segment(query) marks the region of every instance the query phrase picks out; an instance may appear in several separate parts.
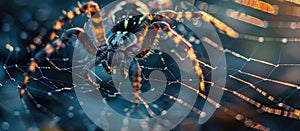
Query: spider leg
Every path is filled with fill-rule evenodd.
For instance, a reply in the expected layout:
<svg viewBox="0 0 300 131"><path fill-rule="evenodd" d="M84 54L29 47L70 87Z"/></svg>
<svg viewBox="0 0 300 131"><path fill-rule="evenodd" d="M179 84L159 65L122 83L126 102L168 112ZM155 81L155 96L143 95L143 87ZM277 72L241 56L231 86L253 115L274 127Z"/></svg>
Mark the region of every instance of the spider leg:
<svg viewBox="0 0 300 131"><path fill-rule="evenodd" d="M105 69L108 74L113 74L114 72L105 60L104 62L103 60L102 65L104 69Z"/></svg>
<svg viewBox="0 0 300 131"><path fill-rule="evenodd" d="M50 35L50 39L48 40L52 41L54 40L58 33L57 32L62 29L62 26L66 23L64 22L69 21L75 18L75 17L80 15L86 12L91 13L89 14L93 15L101 10L100 9L98 5L98 4L92 1L85 3L82 6L78 1L78 4L79 8L73 8L75 9L68 12L63 11L64 16L58 20L56 22L53 26L52 29L52 33Z"/></svg>
<svg viewBox="0 0 300 131"><path fill-rule="evenodd" d="M180 19L184 18L189 20L193 18L200 19L202 19L207 22L211 23L217 28L222 31L228 36L232 38L238 38L239 36L239 34L233 29L227 25L211 15L203 11L194 11L192 12L188 11L180 12L176 12L172 10L163 10L159 12L162 16L167 17L171 19Z"/></svg>
<svg viewBox="0 0 300 131"><path fill-rule="evenodd" d="M106 57L107 56L103 53L100 53L99 56L97 56L95 61L90 61L83 69L83 75L86 81L91 85L97 88L100 88L100 84L99 84L92 79L89 74L89 73L93 67L94 68L97 64L98 66Z"/></svg>
<svg viewBox="0 0 300 131"><path fill-rule="evenodd" d="M135 47L132 48L128 50L127 54L132 54L127 56L128 57L134 57L132 56L133 54L135 58L137 54L138 57L143 57L147 54L149 53L149 47L152 41L152 40L148 40L150 38L146 36L150 35L148 33L150 25L147 22L144 26L142 31L137 34L138 38L138 40ZM140 98L139 93L141 85L142 78L141 75L142 70L137 61L137 60L134 59L133 67L131 69L134 75L132 76L133 82L133 86L135 91L134 93L135 101L135 105L137 105L139 104L139 100ZM122 61L122 62L120 65L121 73L123 73L126 78L128 76L128 72L125 67L126 63L127 63L126 61ZM145 49L140 53L138 52L144 44L145 42L147 43ZM147 41L145 41L145 39L146 37L147 39ZM127 59L131 60L130 58ZM154 38L153 40L154 41Z"/></svg>
<svg viewBox="0 0 300 131"><path fill-rule="evenodd" d="M58 33L57 32L62 29L62 27L66 21L71 20L76 16L80 15L86 12L88 12L92 15L93 15L100 10L98 4L92 1L89 2L82 5L78 2L79 8L75 8L74 10L68 12L64 12L64 16L58 20L56 22L52 28L52 32L50 35L49 41L52 42L47 44L45 48L44 48L36 54L30 63L28 70L26 73L20 93L20 98L22 98L25 92L27 83L28 83L31 74L35 71L36 67L40 61L41 61L46 57L50 56L54 51L62 46L65 41L66 41L74 34L78 37L81 32L83 32L83 30L77 29L72 30L68 30L63 34L61 38L56 38L56 37ZM83 44L88 51L92 54L94 49L93 49L89 46L91 45Z"/></svg>
<svg viewBox="0 0 300 131"><path fill-rule="evenodd" d="M55 50L60 48L63 44L64 42L68 41L71 36L74 35L82 41L83 38L85 40L85 41L81 43L85 49L93 55L96 56L97 49L92 48L93 43L88 39L86 39L87 35L82 28L72 28L63 33L61 37L56 39L52 42L46 45L46 47L44 48L35 55L31 61L29 65L28 71L26 72L22 87L20 93L20 97L22 98L25 92L26 86L28 83L30 76L33 72L35 72L36 67L38 64L40 62L46 58L47 57L51 56L52 53L56 51ZM81 37L82 35L84 37L82 38Z"/></svg>
<svg viewBox="0 0 300 131"><path fill-rule="evenodd" d="M105 41L100 41L99 43L97 42L92 41L88 34L82 29L80 29L81 30L80 33L81 31L80 37L77 37L80 42L87 51L92 55L96 57L98 52L96 51L101 50L105 50L107 49L107 45L106 45ZM80 30L77 28L72 28L70 29L69 30L73 29L78 30Z"/></svg>
<svg viewBox="0 0 300 131"><path fill-rule="evenodd" d="M139 93L141 85L140 82L142 81L142 77L141 76L142 70L140 66L139 65L137 60L134 60L134 63L131 69L133 70L131 70L133 73L133 86L135 91L134 93L135 101L135 105L138 105L139 104L139 100L140 98Z"/></svg>
<svg viewBox="0 0 300 131"><path fill-rule="evenodd" d="M139 64L137 60L139 59L143 59L143 58L148 56L153 53L153 51L149 49L148 50L144 50L140 53L137 55L137 59L134 60L134 64L132 68L133 75L134 73L132 80L133 78L133 86L135 91L134 93L135 101L135 105L138 105L141 99L141 102L145 104L146 103L142 101L144 100L139 96L140 89L142 85L140 84L142 80L142 74L141 76L142 70L142 69Z"/></svg>
<svg viewBox="0 0 300 131"><path fill-rule="evenodd" d="M91 19L93 21L91 21L93 25L93 28L92 28L94 36L95 36L98 42L100 42L100 46L98 46L102 49L99 49L103 51L107 49L107 44L103 44L106 42L105 29L105 28L102 23L103 21L102 15L103 17L103 14L104 16L103 11L98 11L100 12L96 12ZM108 74L112 74L113 72L113 71L110 66L109 66L107 62L103 61L101 62L103 63L101 63L104 68ZM106 49L103 49L104 48Z"/></svg>
<svg viewBox="0 0 300 131"><path fill-rule="evenodd" d="M171 28L169 23L164 21L158 21L152 23L152 27L150 28L157 29L161 29L167 33L169 37L173 38L173 41L177 44L183 43L184 45L190 60L194 63L194 67L198 76L199 76L200 82L200 90L203 91L204 91L205 87L204 82L204 78L202 72L202 68L201 70L200 65L197 61L197 59L191 43L185 39ZM188 88L196 92L201 98L205 99L211 104L218 108L224 112L230 115L234 118L238 118L236 117L241 116L240 114L233 111L223 105L222 105L203 93L187 85L184 85ZM249 126L251 128L259 130L267 130L270 129L261 124L253 121ZM251 119L245 117L242 119L240 119L238 120L245 123L247 121L252 121ZM231 33L229 28L228 30L230 31L225 33L228 35L232 35L232 37L235 37L236 36L234 31L232 32ZM224 29L228 27L222 27L221 24L219 28L220 28ZM181 104L183 102L181 101L177 102ZM175 100L178 98L172 98ZM174 16L171 18L175 18L175 16ZM214 20L212 21L216 22L216 20ZM181 18L183 17L182 15Z"/></svg>
<svg viewBox="0 0 300 131"><path fill-rule="evenodd" d="M134 54L134 58L136 54L137 55L146 54L147 54L148 47L144 47L146 48L144 52L143 50L142 53L137 52L140 50L143 45L147 36L148 31L150 26L147 22L144 26L142 31L137 34L138 40L135 47L130 49L127 53L130 54ZM135 98L135 104L137 105L139 104L139 100L140 98L139 93L141 85L140 83L142 79L141 76L141 68L136 60L134 60L134 65L132 68L133 74L134 74L133 78L134 82L133 81L133 86L135 90L134 96ZM126 61L122 61L120 65L121 73L123 73L126 78L128 76L128 72L125 68L126 63L127 63ZM126 57L133 57L130 55ZM127 59L131 60L130 58ZM142 57L144 55L140 56ZM148 46L150 45L145 45ZM148 42L149 44L149 41Z"/></svg>
<svg viewBox="0 0 300 131"><path fill-rule="evenodd" d="M103 13L103 11L98 11L100 12L96 12L91 18L91 21L93 25L93 28L92 28L94 35L99 43L101 41L106 41L105 32L105 28L102 23L103 19L102 17Z"/></svg>
<svg viewBox="0 0 300 131"><path fill-rule="evenodd" d="M152 28L158 30L158 29L162 29L163 31L167 32L168 36L172 38L175 43L177 45L182 43L188 55L189 59L193 62L195 71L198 76L200 80L199 87L201 89L199 90L204 92L205 90L204 77L202 71L202 70L198 61L194 50L192 44L176 32L172 29L168 23L163 21L152 22Z"/></svg>

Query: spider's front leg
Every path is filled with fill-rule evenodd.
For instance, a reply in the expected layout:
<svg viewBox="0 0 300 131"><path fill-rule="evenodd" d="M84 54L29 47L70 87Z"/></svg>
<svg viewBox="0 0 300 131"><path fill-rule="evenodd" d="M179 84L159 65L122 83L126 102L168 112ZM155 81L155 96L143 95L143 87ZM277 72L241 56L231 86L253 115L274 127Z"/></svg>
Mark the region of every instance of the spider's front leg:
<svg viewBox="0 0 300 131"><path fill-rule="evenodd" d="M64 16L57 20L53 26L52 28L52 32L51 32L49 40L50 42L54 40L56 38L58 34L57 32L62 29L62 28L65 23L65 22L70 21L75 18L75 17L80 15L86 12L90 13L90 15L94 15L96 13L100 11L98 4L92 1L85 3L82 5L78 2L78 4L79 8L75 8L69 12L63 11Z"/></svg>
<svg viewBox="0 0 300 131"><path fill-rule="evenodd" d="M90 71L91 73L91 69L95 67L95 66L100 64L106 57L105 53L99 53L99 55L97 55L96 59L92 61L89 62L83 69L83 75L86 81L91 85L97 88L97 89L100 88L100 84L99 84L92 79L89 74Z"/></svg>
<svg viewBox="0 0 300 131"><path fill-rule="evenodd" d="M46 47L44 48L35 55L32 59L30 64L29 65L28 71L26 73L22 87L20 93L20 97L22 98L25 92L26 86L29 80L31 74L35 71L36 67L40 61L44 60L45 58L50 56L55 50L60 48L63 44L64 42L68 41L68 40L72 35L76 35L78 37L83 30L80 28L74 28L69 30L68 30L59 38L55 40L51 43L46 45Z"/></svg>
<svg viewBox="0 0 300 131"><path fill-rule="evenodd" d="M91 21L93 25L92 29L93 33L96 38L96 40L100 43L98 53L96 57L100 57L98 56L103 54L100 53L103 53L107 51L108 45L106 43L107 37L106 39L105 32L105 28L102 22L103 22L103 20L102 16L104 15L103 10L99 10L101 11L95 13L91 19ZM114 73L113 71L106 61L102 61L105 59L107 60L107 58L103 58L103 60L101 60L101 63L103 67L108 74L110 74ZM88 81L90 83L94 83L96 82Z"/></svg>
<svg viewBox="0 0 300 131"><path fill-rule="evenodd" d="M202 70L198 61L197 62L197 57L194 50L192 45L191 43L176 32L170 27L169 23L168 23L164 21L157 21L152 23L151 28L155 29L156 30L161 29L167 33L170 38L175 42L176 45L181 44L184 46L185 50L186 51L189 58L193 63L195 71L198 76L200 81L199 85L200 91L204 92L205 90L204 78Z"/></svg>
<svg viewBox="0 0 300 131"><path fill-rule="evenodd" d="M35 71L36 67L40 61L49 56L57 49L58 49L62 46L64 42L68 41L71 35L75 34L77 37L82 31L83 33L83 30L78 28L74 29L68 30L59 38L55 38L57 37L57 32L62 29L62 27L65 23L67 21L71 20L76 16L80 15L86 12L88 12L92 15L99 11L100 10L98 4L92 1L81 5L79 2L79 8L75 8L75 9L68 12L64 12L64 17L63 17L56 21L55 25L52 27L52 31L50 34L49 43L46 45L47 46L37 53L31 61L30 63L24 79L20 93L20 97L22 98L24 94L26 89L26 85L27 85L31 74ZM88 46L84 47L91 53L95 50Z"/></svg>
<svg viewBox="0 0 300 131"><path fill-rule="evenodd" d="M199 77L200 81L200 90L203 91L205 90L204 79L200 65L197 60L197 58L195 52L191 43L180 35L170 27L171 21L170 23L170 19L177 19L175 20L186 19L191 20L192 18L201 19L202 19L207 22L211 23L217 28L222 31L228 36L234 38L238 38L239 34L237 32L227 25L211 15L203 11L192 11L194 12L188 11L178 12L171 10L163 10L158 12L161 15L158 15L153 19L158 21L152 23L151 28L156 29L161 29L166 32L167 32L168 36L172 38L175 43L178 44L183 43L184 46L187 52L189 59L194 63L194 67L196 71L196 73Z"/></svg>
<svg viewBox="0 0 300 131"><path fill-rule="evenodd" d="M96 56L95 54L96 59L91 61L87 64L85 66L83 69L83 75L86 81L87 82L91 85L97 88L97 89L100 88L100 84L99 84L92 79L89 74L90 71L91 73L91 69L100 64L101 63L104 68L105 69L107 73L111 74L112 73L112 69L108 66L106 61L103 60L107 59L107 50L108 46L106 42L104 40L103 42L104 38L102 41L100 41L100 45L97 51L96 52Z"/></svg>
<svg viewBox="0 0 300 131"><path fill-rule="evenodd" d="M223 32L228 36L232 38L238 38L240 34L233 29L227 25L211 15L203 11L190 11L176 12L172 10L163 10L159 12L162 16L167 17L171 19L180 19L184 18L189 20L193 18L197 19L201 19L207 22L211 23L218 29Z"/></svg>

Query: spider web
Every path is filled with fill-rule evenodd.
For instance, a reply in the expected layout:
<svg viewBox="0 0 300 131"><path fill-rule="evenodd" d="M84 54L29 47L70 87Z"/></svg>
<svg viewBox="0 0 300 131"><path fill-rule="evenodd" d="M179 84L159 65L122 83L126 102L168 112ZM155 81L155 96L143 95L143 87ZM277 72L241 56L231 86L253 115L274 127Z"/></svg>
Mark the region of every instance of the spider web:
<svg viewBox="0 0 300 131"><path fill-rule="evenodd" d="M243 129L250 126L256 121L266 127L273 129L295 129L299 123L299 115L297 111L300 108L297 101L299 86L299 76L298 47L299 42L285 42L285 38L296 39L295 34L299 34L299 30L277 28L263 29L250 26L244 23L236 24L223 16L219 16L216 12L216 17L227 23L231 27L236 29L241 33L253 36L257 36L258 40L247 37L233 39L221 33L220 35L224 48L214 48L225 53L227 61L227 67L217 67L211 66L205 56L199 55L199 62L206 73L212 70L226 70L228 74L226 88L220 87L225 92L220 104L227 109L222 108L218 109L212 118L206 124L196 127L198 131L201 128L206 129L213 128L214 130L221 129L225 127ZM89 58L79 59L73 59L70 57L72 47L68 46L61 50L67 54L57 54L41 63L34 74L33 74L28 87L28 93L25 99L19 99L18 94L18 89L22 83L24 70L28 67L21 54L28 53L23 45L19 45L14 40L6 39L0 43L9 43L14 47L14 51L9 51L5 44L1 45L1 56L6 56L1 58L0 84L1 96L1 129L7 129L11 130L20 129L31 129L35 130L42 129L77 129L100 130L88 118L85 114L80 105L84 104L77 100L73 89L88 86L86 83L82 85L73 85L71 78L72 73L71 70L75 68L81 69L84 65L76 67L71 66L72 61L83 65ZM195 107L189 115L176 129L185 129L196 123L201 112L199 105L190 105ZM215 46L214 41L206 37L193 39L192 37L188 38L195 46L199 52L202 52L200 44L207 44L211 46ZM164 94L166 102L177 102L189 108L191 106L171 95ZM286 16L279 15L274 18L265 18L270 22L279 20L288 22ZM100 79L109 79L109 75L105 75L105 72L100 68L94 72L102 74ZM158 68L150 65L141 68L147 69L170 70L167 68ZM82 88L82 92L92 92L98 90L89 88ZM209 75L205 76L207 86L215 84L209 81ZM207 4L221 8L216 1ZM14 36L8 36L4 27L1 32L8 38ZM205 102L200 96L196 103ZM244 9L244 7L237 5L234 9ZM255 11L250 9L245 9L248 14ZM241 121L245 117L250 119L247 121ZM180 29L178 25L178 31L184 32L185 30ZM182 56L178 55L178 58L184 58L187 56ZM279 113L274 109L283 110ZM170 83L171 81L164 80L163 82ZM172 81L177 84L181 84L180 82ZM126 127L126 122L123 123L125 129ZM230 8L228 5L222 8ZM239 115L232 113L237 112ZM161 58L159 62L163 62ZM17 121L18 124L13 124ZM195 5L200 4L196 2ZM109 90L105 89L104 92Z"/></svg>

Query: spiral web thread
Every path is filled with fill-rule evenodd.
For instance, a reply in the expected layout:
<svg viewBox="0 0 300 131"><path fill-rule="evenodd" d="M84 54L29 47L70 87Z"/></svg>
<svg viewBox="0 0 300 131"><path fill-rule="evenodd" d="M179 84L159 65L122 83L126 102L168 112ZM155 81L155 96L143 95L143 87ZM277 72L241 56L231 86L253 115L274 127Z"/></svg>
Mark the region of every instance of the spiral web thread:
<svg viewBox="0 0 300 131"><path fill-rule="evenodd" d="M220 87L211 81L206 81L206 85L210 85L225 91L225 95L220 103L218 103L185 84L185 80L180 81L164 81L167 83L177 83L192 90L204 99L215 106L220 110L231 116L237 120L242 122L247 127L262 130L266 130L270 128L270 122L255 122L256 116L250 115L249 117L245 111L231 109L231 107L236 107L239 105L231 106L225 106L230 104L227 100L237 98L247 103L250 108L254 110L255 114L266 116L269 115L274 116L278 116L283 119L300 119L300 110L298 105L293 101L293 97L298 97L297 93L300 88L297 82L298 78L290 72L283 74L279 73L282 71L295 70L297 71L300 66L299 62L295 61L292 57L296 52L290 53L291 48L297 47L300 38L294 37L287 38L283 37L264 37L244 34L240 33L238 37L234 40L252 41L250 47L242 46L242 50L234 47L236 43L223 43L225 47L220 47L211 39L204 37L199 39L192 36L186 39L195 44L208 44L226 55L227 61L236 61L241 62L236 65L229 65L226 67L216 67L212 66L204 60L198 59L203 69L214 70L228 70L227 80L231 83L224 87ZM1 96L16 95L10 99L12 105L21 105L19 108L25 109L25 113L19 118L25 117L28 120L33 113L29 108L33 106L40 111L44 113L52 119L51 123L58 123L62 117L66 117L72 118L73 110L74 106L72 102L77 102L74 94L70 93L75 88L85 87L81 85L75 85L69 80L57 79L54 74L65 73L71 75L72 68L82 68L84 65L77 67L63 67L68 63L74 61L68 58L48 58L42 64L38 66L37 70L30 80L31 80L29 87L27 94L30 102L17 97L18 89L21 83L23 73L27 66L11 63L12 56L17 55L17 51L8 45L1 47L8 49L8 55L3 61L1 72L4 72L5 77L0 81L1 92ZM56 111L52 111L46 103L40 101L41 96L59 101L59 98L62 97L69 101L65 106L68 114L61 114ZM190 109L199 116L206 115L200 109L168 94L162 94L171 100L178 103ZM281 25L292 25L291 22L282 22L280 25L278 21L273 23L272 27L289 28L291 27ZM141 97L141 101L145 106L149 114L153 114L148 104ZM16 117L21 114L16 107L10 107L13 108L13 113ZM168 70L168 68L158 68L141 66L145 69ZM265 69L265 71L261 71L250 69L254 65ZM11 109L6 107L5 103L1 103L1 108L8 112L12 111ZM83 93L93 92L94 90L81 88ZM185 59L188 57L177 54L177 58ZM126 128L126 117L123 122L123 127ZM127 116L130 116L132 108L128 110ZM38 128L33 123L29 128ZM2 122L3 129L8 122ZM156 105L150 105L156 108L161 109ZM92 123L86 124L87 129ZM79 63L84 63L83 61L75 60ZM275 90L282 90L281 93L274 91ZM109 92L109 90L100 89L100 90ZM270 44L267 42L272 42L277 44ZM101 76L97 77L101 82ZM275 49L270 51L264 49ZM185 29L178 29L183 32ZM29 121L34 121L32 117ZM34 95L39 94L38 98ZM80 77L82 77L78 74L74 74ZM154 81L160 81L155 78ZM165 61L161 58L161 62ZM41 85L45 88L40 88ZM177 52L173 51L176 55ZM250 45L247 43L244 45Z"/></svg>

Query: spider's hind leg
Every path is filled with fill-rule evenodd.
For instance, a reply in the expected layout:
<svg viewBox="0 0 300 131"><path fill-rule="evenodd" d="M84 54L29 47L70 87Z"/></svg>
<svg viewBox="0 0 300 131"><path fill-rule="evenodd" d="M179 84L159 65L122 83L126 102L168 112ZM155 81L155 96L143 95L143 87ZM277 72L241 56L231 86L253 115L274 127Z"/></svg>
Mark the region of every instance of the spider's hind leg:
<svg viewBox="0 0 300 131"><path fill-rule="evenodd" d="M133 75L131 76L133 81L133 86L135 93L134 91L135 105L138 105L140 101L139 99L141 99L139 94L140 92L142 78L141 74L142 76L142 70L137 60L134 60L132 66L130 70L131 71Z"/></svg>

